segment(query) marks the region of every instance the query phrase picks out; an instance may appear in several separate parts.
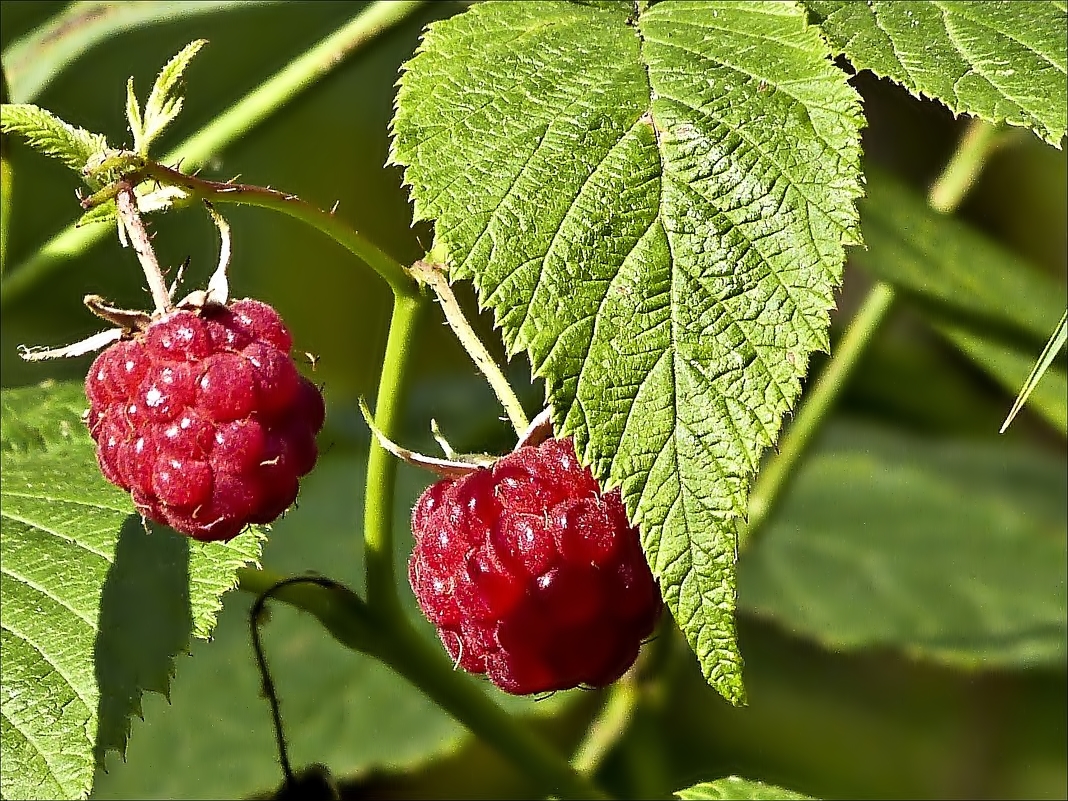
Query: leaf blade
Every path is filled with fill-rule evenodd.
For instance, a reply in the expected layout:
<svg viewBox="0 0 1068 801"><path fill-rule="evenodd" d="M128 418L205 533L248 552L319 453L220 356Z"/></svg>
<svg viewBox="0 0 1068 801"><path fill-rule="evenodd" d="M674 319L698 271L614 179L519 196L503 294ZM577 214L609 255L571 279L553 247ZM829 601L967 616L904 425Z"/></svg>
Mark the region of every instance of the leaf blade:
<svg viewBox="0 0 1068 801"><path fill-rule="evenodd" d="M945 1L901 4L882 0L861 4L840 0L804 0L837 50L845 54L858 70L866 69L902 84L914 95L936 98L956 113L969 113L991 122L1027 127L1050 144L1059 147L1068 125L1068 92L1065 87L1068 52L1068 17L1063 6L1050 2L1024 2L1007 5Z"/></svg>
<svg viewBox="0 0 1068 801"><path fill-rule="evenodd" d="M739 565L740 607L836 650L891 648L918 658L970 669L1060 665L1065 660L1068 607L1064 581L1065 531L1068 526L1068 478L1063 461L1030 450L1009 448L997 442L935 442L904 438L871 427L839 425L829 431L827 444L804 465L775 516Z"/></svg>
<svg viewBox="0 0 1068 801"><path fill-rule="evenodd" d="M65 122L46 110L31 104L4 104L0 109L0 130L24 136L30 146L46 155L56 158L73 170L79 173L90 158L109 148L106 139L101 135L92 133Z"/></svg>
<svg viewBox="0 0 1068 801"><path fill-rule="evenodd" d="M775 799L786 799L794 801L803 801L811 797L761 782L752 781L735 776L731 776L713 781L701 783L682 790L677 791L673 794L683 801L727 801L733 799L759 801L771 801Z"/></svg>
<svg viewBox="0 0 1068 801"><path fill-rule="evenodd" d="M169 60L158 75L145 105L141 132L139 153L146 156L152 143L179 114L183 105L184 99L181 93L183 75L189 64L202 47L207 44L207 40L199 39L191 42Z"/></svg>
<svg viewBox="0 0 1068 801"><path fill-rule="evenodd" d="M129 77L127 84L126 113L128 125L133 138L134 151L143 155L147 153L147 148L143 146L144 132L144 125L138 99L135 94L133 77Z"/></svg>
<svg viewBox="0 0 1068 801"><path fill-rule="evenodd" d="M79 384L46 385L2 392L2 458L0 526L4 543L2 660L4 740L3 791L4 797L84 797L91 786L94 768L109 750L124 752L132 716L140 714L143 692L167 693L177 655L187 650L190 637L209 637L223 592L235 585L237 566L257 559L261 535L249 532L220 549L209 549L162 528L147 537L127 495L103 481L96 466L94 447L79 418L85 399Z"/></svg>

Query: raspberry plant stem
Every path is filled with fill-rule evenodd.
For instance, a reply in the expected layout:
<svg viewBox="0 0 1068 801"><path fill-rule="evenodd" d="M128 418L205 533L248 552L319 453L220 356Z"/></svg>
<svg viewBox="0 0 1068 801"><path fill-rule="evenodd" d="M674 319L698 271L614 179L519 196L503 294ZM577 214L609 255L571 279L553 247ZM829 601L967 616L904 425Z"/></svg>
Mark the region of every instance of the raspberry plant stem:
<svg viewBox="0 0 1068 801"><path fill-rule="evenodd" d="M136 196L133 189L133 185L126 181L120 181L115 199L120 223L123 227L143 269L153 300L156 312L161 315L171 310L170 294L142 218L138 209Z"/></svg>
<svg viewBox="0 0 1068 801"><path fill-rule="evenodd" d="M749 502L749 524L747 534L739 534L739 550L746 545L749 537L762 526L786 485L791 473L843 388L847 379L872 340L876 331L889 312L895 297L895 291L889 284L879 282L868 293L837 345L834 356L829 362L808 394L793 424L782 439L779 451L760 472Z"/></svg>
<svg viewBox="0 0 1068 801"><path fill-rule="evenodd" d="M3 272L6 264L8 236L11 214L13 186L13 169L8 152L8 139L6 134L0 134L0 276ZM6 74L0 65L0 103L9 103L9 93Z"/></svg>
<svg viewBox="0 0 1068 801"><path fill-rule="evenodd" d="M763 526L788 483L795 467L846 384L849 377L891 309L896 296L896 290L887 283L877 282L871 289L851 321L830 360L802 404L794 421L781 440L780 448L759 473L750 497L748 527L739 532L739 550L747 545L755 532ZM991 152L1002 141L997 128L977 118L970 122L953 155L928 193L928 205L938 213L949 214L956 209L974 183Z"/></svg>
<svg viewBox="0 0 1068 801"><path fill-rule="evenodd" d="M369 5L348 23L307 51L160 159L165 163L180 163L191 171L204 164L214 155L235 141L343 62L349 54L407 18L422 4L421 0L378 1ZM91 225L80 228L72 224L51 238L29 258L12 269L0 287L0 308L5 308L56 269L104 238L110 229L105 225Z"/></svg>
<svg viewBox="0 0 1068 801"><path fill-rule="evenodd" d="M390 632L381 655L382 659L488 744L520 768L543 793L563 799L604 799L608 797L585 777L571 767L567 760L490 699L469 675L455 669L442 648L419 635L410 623L406 623Z"/></svg>
<svg viewBox="0 0 1068 801"><path fill-rule="evenodd" d="M399 601L394 562L392 515L398 461L379 442L377 438L372 437L369 450L365 497L364 523L366 586L368 604L372 609L399 624L405 620ZM415 342L416 327L426 302L422 295L395 296L375 409L375 422L381 432L391 440L397 437L402 408L405 373Z"/></svg>
<svg viewBox="0 0 1068 801"><path fill-rule="evenodd" d="M466 351L487 380L507 414L515 432L520 436L530 424L522 405L505 376L467 320L444 273L442 265L419 261L412 268L412 274L419 280L426 283L434 290L449 325Z"/></svg>
<svg viewBox="0 0 1068 801"><path fill-rule="evenodd" d="M935 211L944 214L952 214L960 204L979 176L989 156L1005 139L1006 132L979 119L973 119L969 124L950 160L928 192L928 204Z"/></svg>
<svg viewBox="0 0 1068 801"><path fill-rule="evenodd" d="M607 697L601 709L591 723L570 762L576 770L586 775L593 775L605 757L615 746L625 733L633 718L640 700L640 688L630 676L626 676L607 690Z"/></svg>
<svg viewBox="0 0 1068 801"><path fill-rule="evenodd" d="M572 753L571 764L586 776L594 777L604 759L622 743L634 719L641 714L659 710L663 706L668 675L684 652L689 660L689 646L680 642L681 634L670 616L665 615L660 621L651 639L644 644L637 663L622 679L611 686L604 695L602 706L589 723L582 740Z"/></svg>
<svg viewBox="0 0 1068 801"><path fill-rule="evenodd" d="M6 138L0 134L0 275L5 270L9 228L11 216L14 174L12 165L6 151Z"/></svg>
<svg viewBox="0 0 1068 801"><path fill-rule="evenodd" d="M564 758L489 698L469 675L456 670L442 649L419 634L398 606L396 616L371 607L349 591L306 584L283 586L272 593L275 598L314 615L341 644L379 659L405 678L465 726L517 766L545 793L568 799L607 799L606 795L568 764ZM282 577L268 571L244 568L238 572L241 589L258 596L278 585Z"/></svg>
<svg viewBox="0 0 1068 801"><path fill-rule="evenodd" d="M133 173L134 177L153 179L163 184L180 187L188 192L191 199L217 204L228 203L249 205L278 211L308 224L336 241L377 272L389 285L396 296L414 297L417 293L417 287L403 266L383 251L369 239L333 213L326 212L294 195L258 186L208 180L188 175L159 163L146 161Z"/></svg>

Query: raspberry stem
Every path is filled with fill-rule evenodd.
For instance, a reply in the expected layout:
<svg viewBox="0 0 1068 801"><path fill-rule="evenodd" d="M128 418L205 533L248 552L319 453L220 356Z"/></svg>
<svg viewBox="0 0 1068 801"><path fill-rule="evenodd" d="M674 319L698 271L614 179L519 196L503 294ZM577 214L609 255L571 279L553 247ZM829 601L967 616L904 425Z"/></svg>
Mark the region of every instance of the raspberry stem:
<svg viewBox="0 0 1068 801"><path fill-rule="evenodd" d="M189 200L250 205L282 212L314 227L346 248L374 270L386 281L397 296L412 296L417 294L417 288L404 267L370 240L333 213L324 211L294 195L264 187L239 183L211 181L186 174L157 162L144 161L130 176L137 180L152 179L162 184L179 187L189 193Z"/></svg>
<svg viewBox="0 0 1068 801"><path fill-rule="evenodd" d="M161 159L168 164L182 161L187 169L194 169L207 163L211 157L239 139L301 92L317 85L319 80L345 61L347 56L411 16L422 4L422 0L380 0L366 6L348 22L287 65L205 126L178 145ZM74 263L73 257L85 251L106 234L107 226L81 226L72 224L56 234L32 256L7 271L0 289L0 306L7 307L54 270ZM315 225L332 237L329 230ZM338 239L343 245L352 249L344 240ZM404 269L396 264L398 274Z"/></svg>
<svg viewBox="0 0 1068 801"><path fill-rule="evenodd" d="M521 404L504 374L468 322L445 276L442 265L417 260L411 269L412 274L419 280L427 284L434 290L449 325L476 365L486 378L506 412L517 435L521 435L530 423Z"/></svg>
<svg viewBox="0 0 1068 801"><path fill-rule="evenodd" d="M8 149L7 135L0 134L0 274L3 274L6 260L8 233L11 216L14 177ZM0 71L0 103L9 103L6 74Z"/></svg>
<svg viewBox="0 0 1068 801"><path fill-rule="evenodd" d="M490 699L466 673L454 669L450 659L437 643L432 643L424 638L405 619L405 624L390 631L379 657L474 733L520 768L545 794L566 799L607 799L607 795L571 766L561 755Z"/></svg>
<svg viewBox="0 0 1068 801"><path fill-rule="evenodd" d="M347 590L304 584L289 584L272 593L274 598L311 614L343 645L381 660L419 689L477 736L510 760L547 794L570 799L604 799L609 798L587 779L571 767L561 755L490 699L467 674L454 670L449 659L438 645L430 642L417 632L402 611L396 618L372 607ZM241 590L258 596L278 586L283 577L264 570L241 568L238 572Z"/></svg>
<svg viewBox="0 0 1068 801"><path fill-rule="evenodd" d="M640 698L640 691L635 682L627 676L612 685L607 692L607 697L602 708L592 722L571 761L574 768L585 775L593 775L603 760L625 733L636 711Z"/></svg>
<svg viewBox="0 0 1068 801"><path fill-rule="evenodd" d="M138 209L136 197L132 184L124 179L118 183L116 198L118 216L142 267L152 296L156 312L162 315L172 308L168 289L142 218Z"/></svg>
<svg viewBox="0 0 1068 801"><path fill-rule="evenodd" d="M366 585L368 605L397 622L405 619L400 605L394 561L392 518L398 460L393 457L375 437L370 445L365 491L364 526ZM419 295L395 297L376 401L374 419L379 430L389 439L396 439L401 415L405 374L415 342L416 326L425 303Z"/></svg>

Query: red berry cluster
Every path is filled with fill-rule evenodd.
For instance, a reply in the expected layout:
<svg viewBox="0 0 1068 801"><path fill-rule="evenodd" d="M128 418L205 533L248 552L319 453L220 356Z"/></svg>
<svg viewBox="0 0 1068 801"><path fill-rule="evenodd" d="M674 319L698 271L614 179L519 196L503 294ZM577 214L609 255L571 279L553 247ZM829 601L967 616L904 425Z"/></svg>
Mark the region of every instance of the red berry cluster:
<svg viewBox="0 0 1068 801"><path fill-rule="evenodd" d="M420 606L457 664L469 672L483 674L507 693L526 694L585 686L604 686L618 679L636 659L641 643L652 631L662 610L661 598L640 546L638 531L628 523L618 489L604 495L589 470L579 464L571 440L549 440L537 447L524 447L459 479L444 479L425 490L413 512L414 549L409 564L409 579Z"/></svg>
<svg viewBox="0 0 1068 801"><path fill-rule="evenodd" d="M309 472L318 458L315 437L324 422L324 405L320 390L298 372L289 355L293 337L273 307L248 298L225 306L206 306L199 311L177 310L151 323L145 332L112 345L95 359L85 382L90 406L87 421L102 472L109 481L130 492L140 514L200 540L229 540L250 523L270 523L295 501L299 477Z"/></svg>

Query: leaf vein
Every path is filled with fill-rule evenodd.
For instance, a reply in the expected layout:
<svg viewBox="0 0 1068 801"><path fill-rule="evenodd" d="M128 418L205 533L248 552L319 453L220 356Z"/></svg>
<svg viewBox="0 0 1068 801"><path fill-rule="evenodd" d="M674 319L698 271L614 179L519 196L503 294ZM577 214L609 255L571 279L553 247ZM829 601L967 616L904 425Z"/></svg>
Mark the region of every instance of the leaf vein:
<svg viewBox="0 0 1068 801"><path fill-rule="evenodd" d="M28 526L33 529L52 535L61 540L76 546L91 554L99 557L109 564L113 563L113 556L95 549L75 538L57 531L30 519L12 513L7 509L0 509L0 517L5 517Z"/></svg>
<svg viewBox="0 0 1068 801"><path fill-rule="evenodd" d="M83 613L72 606L70 602L50 589L43 586L36 581L28 578L11 569L10 564L0 564L0 574L6 574L19 583L36 591L55 602L87 625L92 632L98 631L96 622Z"/></svg>
<svg viewBox="0 0 1068 801"><path fill-rule="evenodd" d="M51 760L49 752L41 746L38 740L29 729L24 727L7 713L6 709L0 709L0 716L7 721L14 731L24 739L47 766L49 776L61 789L66 797L73 797L80 796L82 791L80 787L76 790L67 787L59 778L58 773Z"/></svg>
<svg viewBox="0 0 1068 801"><path fill-rule="evenodd" d="M78 700L83 704L91 719L95 716L96 701L84 696L75 683L57 663L50 660L46 654L36 642L22 632L12 628L9 614L0 623L0 628L24 643L31 649L38 654L42 661L54 670L56 674L67 686Z"/></svg>

